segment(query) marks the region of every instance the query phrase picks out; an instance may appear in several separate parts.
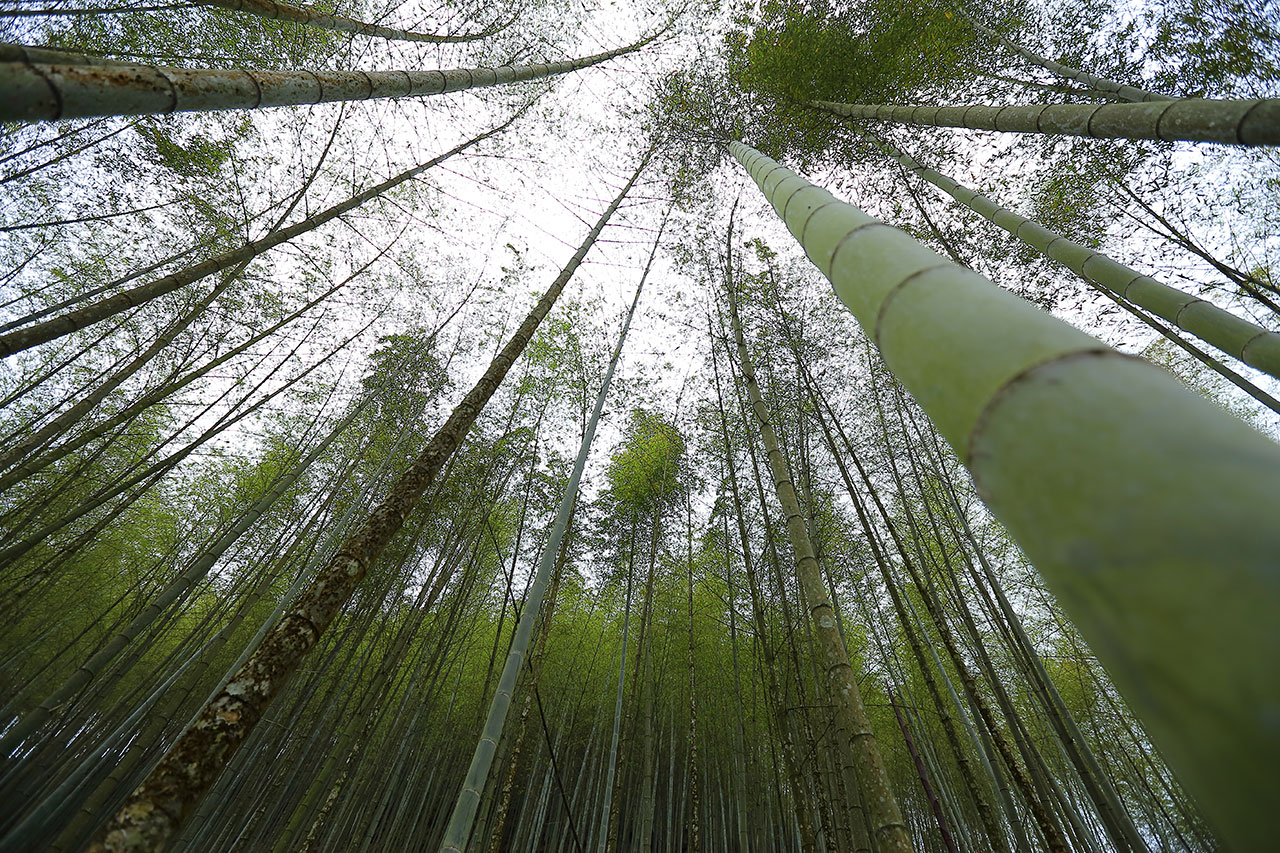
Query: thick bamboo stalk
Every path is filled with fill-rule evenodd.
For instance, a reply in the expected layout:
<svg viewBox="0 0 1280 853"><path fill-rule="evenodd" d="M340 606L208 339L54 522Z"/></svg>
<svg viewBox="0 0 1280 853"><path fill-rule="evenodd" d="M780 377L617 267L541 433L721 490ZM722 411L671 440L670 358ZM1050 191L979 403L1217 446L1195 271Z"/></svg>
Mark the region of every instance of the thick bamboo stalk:
<svg viewBox="0 0 1280 853"><path fill-rule="evenodd" d="M1073 241L1032 220L1007 209L934 170L926 167L883 138L876 136L875 140L883 150L905 168L914 172L988 220L1046 256L1063 264L1084 279L1145 309L1247 364L1276 378L1280 378L1280 335L1241 318L1207 301L1183 292L1135 271L1088 247Z"/></svg>
<svg viewBox="0 0 1280 853"><path fill-rule="evenodd" d="M920 126L951 127L1020 133L1058 134L1083 137L1212 142L1245 146L1280 145L1280 99L1226 100L1182 99L1174 101L1139 103L1006 105L931 106L927 105L863 105L810 100L809 105L843 117L887 121Z"/></svg>
<svg viewBox="0 0 1280 853"><path fill-rule="evenodd" d="M433 482L530 339L638 177L638 171L593 226L587 237L474 386L460 402L408 470L403 473L388 494L338 550L293 607L205 709L138 789L131 795L91 848L96 851L159 849L176 832L265 713L270 704L355 591L356 587Z"/></svg>
<svg viewBox="0 0 1280 853"><path fill-rule="evenodd" d="M13 62L0 63L0 87L9 92L0 105L0 121L34 121L110 115L166 114L176 112L229 110L401 97L421 97L540 79L580 70L638 50L658 37L657 32L629 46L581 58L547 63L438 70L356 71L287 71L167 67L139 64L84 65Z"/></svg>
<svg viewBox="0 0 1280 853"><path fill-rule="evenodd" d="M1189 392L1159 368L1120 353L934 254L901 232L877 221L739 142L730 147L879 348L890 369L923 408L972 473L980 494L1039 570L1208 815L1238 849L1263 849L1274 837L1267 806L1280 798L1274 767L1280 762L1280 683L1273 675L1280 648L1275 612L1280 612L1280 529L1273 514L1280 503L1280 448L1221 409Z"/></svg>
<svg viewBox="0 0 1280 853"><path fill-rule="evenodd" d="M196 0L199 5L217 7L246 13L269 19L295 22L322 29L394 40L431 43L461 43L480 40L503 30L511 21L495 24L470 35L441 35L412 31L365 22L345 16L317 12L301 7L272 0Z"/></svg>

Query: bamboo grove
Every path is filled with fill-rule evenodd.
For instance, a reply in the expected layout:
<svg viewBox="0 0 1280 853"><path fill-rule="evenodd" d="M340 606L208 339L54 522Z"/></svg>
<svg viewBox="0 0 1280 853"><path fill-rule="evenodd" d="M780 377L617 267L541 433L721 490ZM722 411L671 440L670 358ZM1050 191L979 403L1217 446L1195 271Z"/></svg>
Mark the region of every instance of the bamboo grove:
<svg viewBox="0 0 1280 853"><path fill-rule="evenodd" d="M1014 3L998 12L965 2L406 3L230 1L93 6L54 0L0 8L0 850L904 851L1247 851L1271 849L1280 751L1280 287L1274 275L1280 219L1280 35L1274 10L1259 2Z"/></svg>

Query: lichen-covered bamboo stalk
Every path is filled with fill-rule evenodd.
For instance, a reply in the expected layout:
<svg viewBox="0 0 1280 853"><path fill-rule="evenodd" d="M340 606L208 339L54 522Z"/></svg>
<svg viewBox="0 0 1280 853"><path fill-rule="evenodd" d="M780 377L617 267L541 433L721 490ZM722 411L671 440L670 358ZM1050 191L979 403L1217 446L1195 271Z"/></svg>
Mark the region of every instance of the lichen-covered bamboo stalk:
<svg viewBox="0 0 1280 853"><path fill-rule="evenodd" d="M0 121L35 121L111 115L169 114L174 112L227 110L401 97L419 97L540 79L580 70L638 50L657 37L658 32L629 46L581 58L546 63L438 70L356 71L287 71L167 67L138 64L87 65L79 64L54 65L13 61L0 63L0 88L6 95L0 102Z"/></svg>
<svg viewBox="0 0 1280 853"><path fill-rule="evenodd" d="M881 148L903 166L919 175L960 202L1044 255L1063 264L1084 279L1149 311L1245 363L1276 378L1280 378L1280 335L1241 318L1203 299L1190 295L1137 272L1097 251L1067 238L1036 222L1002 207L935 170L926 167L883 138L874 137Z"/></svg>
<svg viewBox="0 0 1280 853"><path fill-rule="evenodd" d="M460 43L480 40L498 32L511 22L499 23L469 35L441 35L407 30L369 23L348 17L317 12L301 7L272 0L197 0L198 5L208 6L243 12L269 19L295 22L322 29L379 37L384 39L431 43Z"/></svg>
<svg viewBox="0 0 1280 853"><path fill-rule="evenodd" d="M885 853L910 853L914 848L888 779L888 775L837 622L833 604L816 559L803 514L775 431L771 425L746 344L730 279L728 291L730 314L740 368L765 449L775 492L786 518L786 526L795 561L795 570L805 597L832 707L839 747L850 754L877 848Z"/></svg>
<svg viewBox="0 0 1280 853"><path fill-rule="evenodd" d="M1275 678L1275 661L1280 659L1280 523L1280 447L1147 362L1121 354L974 274L943 259L898 230L881 223L737 141L730 148L878 347L886 363L966 464L984 501L1036 566L1205 813L1236 850L1266 849L1275 839L1269 808L1280 796L1280 679Z"/></svg>
<svg viewBox="0 0 1280 853"><path fill-rule="evenodd" d="M84 328L177 290L211 275L241 264L245 264L276 246L312 230L356 208L476 144L505 130L524 110L501 125L474 137L448 151L361 192L344 201L290 226L272 231L261 238L145 284L139 285L65 314L0 335L0 357L8 356Z"/></svg>
<svg viewBox="0 0 1280 853"><path fill-rule="evenodd" d="M821 100L809 101L810 105L842 117L877 120L922 126L967 128L994 131L1053 134L1097 138L1114 138L1209 142L1246 146L1280 145L1280 99L1225 100L1181 99L1146 103L933 106L927 105L875 105L847 104Z"/></svg>
<svg viewBox="0 0 1280 853"><path fill-rule="evenodd" d="M597 221L581 245L478 380L411 465L391 488L387 496L344 542L295 603L141 784L129 797L92 846L93 851L145 851L161 849L179 828L282 690L307 653L346 604L360 582L430 486L479 415L637 179L636 173Z"/></svg>
<svg viewBox="0 0 1280 853"><path fill-rule="evenodd" d="M526 658L533 633L575 503L578 489L610 388L648 272L646 268L625 319L581 441L579 451L549 535L542 549L538 566L533 579L478 742L450 817L440 849L441 853L462 853L467 847L473 825L505 725L508 711ZM631 179L633 184L645 166L647 156Z"/></svg>

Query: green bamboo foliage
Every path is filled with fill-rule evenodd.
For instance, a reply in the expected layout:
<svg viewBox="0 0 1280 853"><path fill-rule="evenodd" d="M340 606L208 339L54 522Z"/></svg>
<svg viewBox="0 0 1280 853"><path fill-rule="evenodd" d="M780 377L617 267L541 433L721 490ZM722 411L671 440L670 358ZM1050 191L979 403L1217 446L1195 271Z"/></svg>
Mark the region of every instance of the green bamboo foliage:
<svg viewBox="0 0 1280 853"><path fill-rule="evenodd" d="M366 403L361 403L353 408L307 455L298 461L221 536L204 550L126 626L115 633L55 691L38 706L9 728L0 739L0 756L8 757L17 746L39 729L61 707L92 682L121 651L193 586L205 577L225 552L292 487L306 474L310 467L333 442L364 410Z"/></svg>
<svg viewBox="0 0 1280 853"><path fill-rule="evenodd" d="M173 836L260 720L308 653L350 598L360 582L437 477L558 298L563 289L640 175L638 169L591 229L581 245L487 369L387 495L344 542L296 602L237 671L106 826L92 850L148 850L160 848Z"/></svg>
<svg viewBox="0 0 1280 853"><path fill-rule="evenodd" d="M1088 247L1073 241L1032 220L1000 206L942 174L921 164L888 141L876 136L879 146L905 168L914 172L988 220L1046 256L1061 263L1086 280L1151 312L1245 363L1274 377L1280 378L1280 334L1260 327L1203 299L1190 295L1137 272Z"/></svg>
<svg viewBox="0 0 1280 853"><path fill-rule="evenodd" d="M870 119L921 126L965 128L1004 132L1053 134L1085 137L1210 142L1246 146L1280 145L1280 99L1224 100L1182 99L1145 103L1074 104L934 106L926 105L860 105L818 100L809 105L845 118Z"/></svg>
<svg viewBox="0 0 1280 853"><path fill-rule="evenodd" d="M1280 528L1273 517L1280 500L1280 448L1148 363L1123 355L927 249L739 142L729 147L878 347L886 363L934 422L972 474L981 496L1040 571L1190 790L1229 841L1239 849L1265 849L1274 835L1266 806L1280 795L1274 768L1280 760L1280 683L1273 675L1280 645L1274 614L1280 610Z"/></svg>
<svg viewBox="0 0 1280 853"><path fill-rule="evenodd" d="M175 112L228 110L402 97L420 97L535 80L580 70L641 49L660 35L661 30L633 44L583 58L546 63L441 70L363 71L285 71L167 67L125 63L100 66L11 62L0 63L0 87L7 91L0 105L0 121L35 121L111 115L167 114Z"/></svg>
<svg viewBox="0 0 1280 853"><path fill-rule="evenodd" d="M461 43L480 40L501 31L510 21L499 23L470 35L441 35L407 30L368 23L348 17L317 12L298 6L267 0L198 0L198 5L202 5L247 13L268 19L289 21L323 29L394 40L430 43Z"/></svg>

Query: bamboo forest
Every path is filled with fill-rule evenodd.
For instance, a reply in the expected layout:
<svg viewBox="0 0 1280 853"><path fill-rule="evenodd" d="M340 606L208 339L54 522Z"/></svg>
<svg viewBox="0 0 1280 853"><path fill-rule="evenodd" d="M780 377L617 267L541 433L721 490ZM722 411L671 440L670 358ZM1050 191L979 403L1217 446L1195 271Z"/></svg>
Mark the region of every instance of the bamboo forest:
<svg viewBox="0 0 1280 853"><path fill-rule="evenodd" d="M0 853L39 851L563 851L819 851L861 853L1251 853L1280 843L1280 391L1280 7L1275 0L921 0L0 0Z"/></svg>

